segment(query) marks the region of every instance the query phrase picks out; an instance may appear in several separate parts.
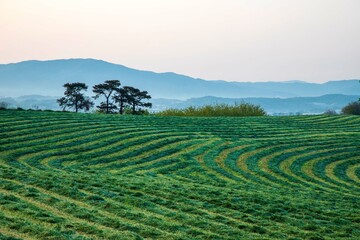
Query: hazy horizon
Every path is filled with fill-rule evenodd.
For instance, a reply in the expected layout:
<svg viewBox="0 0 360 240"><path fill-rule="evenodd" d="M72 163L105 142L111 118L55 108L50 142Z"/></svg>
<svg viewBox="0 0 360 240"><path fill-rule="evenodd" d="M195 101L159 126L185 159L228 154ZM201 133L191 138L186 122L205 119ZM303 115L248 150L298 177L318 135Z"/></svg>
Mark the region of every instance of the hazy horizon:
<svg viewBox="0 0 360 240"><path fill-rule="evenodd" d="M92 58L126 66L130 68L156 72L172 72L206 80L218 80L248 82L286 81L299 80L307 82L320 83L335 80L360 79L360 16L357 12L360 8L360 1L354 0L235 0L224 1L206 0L174 0L170 1L162 0L91 0L62 1L40 0L0 0L0 33L2 37L0 63L4 64L32 60L48 60L78 58Z"/></svg>
<svg viewBox="0 0 360 240"><path fill-rule="evenodd" d="M171 72L167 71L161 72L154 71L150 69L138 69L119 63L112 62L106 61L102 59L88 58L70 58L64 59L66 58L62 59L45 59L41 60L37 59L30 59L17 62L0 63L0 65L3 64L15 64L23 62L34 61L52 61L63 60L82 59L84 60L89 59L93 60L104 61L113 64L123 66L132 69L143 71L158 73L174 73L178 75L183 75L188 77L195 78L195 77L181 73L175 72ZM278 81L274 80L254 81L233 81L225 79L209 79L197 78L199 79L209 81L218 81L235 82L252 83L279 82L300 82L309 83L322 84L328 82L335 81L350 80L360 80L360 78L358 79L357 78L351 79L332 79L321 81L307 81L299 79L293 79Z"/></svg>

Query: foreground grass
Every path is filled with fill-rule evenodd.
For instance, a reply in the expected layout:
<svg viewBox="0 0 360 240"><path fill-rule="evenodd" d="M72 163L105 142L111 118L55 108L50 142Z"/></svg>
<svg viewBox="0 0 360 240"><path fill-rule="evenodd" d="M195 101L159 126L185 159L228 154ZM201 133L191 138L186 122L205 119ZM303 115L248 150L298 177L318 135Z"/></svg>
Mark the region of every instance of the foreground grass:
<svg viewBox="0 0 360 240"><path fill-rule="evenodd" d="M360 211L360 118L353 116L306 116L284 117L218 118L189 118L146 116L113 116L86 114L16 111L0 111L0 239L140 239L144 238L163 239L360 239Z"/></svg>

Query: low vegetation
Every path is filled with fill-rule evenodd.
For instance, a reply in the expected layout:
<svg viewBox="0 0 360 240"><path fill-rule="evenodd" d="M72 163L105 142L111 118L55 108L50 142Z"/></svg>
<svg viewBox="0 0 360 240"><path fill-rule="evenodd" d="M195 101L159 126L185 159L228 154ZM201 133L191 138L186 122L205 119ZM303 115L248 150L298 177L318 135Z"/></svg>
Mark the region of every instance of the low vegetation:
<svg viewBox="0 0 360 240"><path fill-rule="evenodd" d="M197 107L190 107L182 109L168 109L157 113L157 115L164 116L201 116L205 117L226 116L232 117L249 116L263 116L267 114L261 106L248 103L239 103L232 105L224 104L208 105Z"/></svg>
<svg viewBox="0 0 360 240"><path fill-rule="evenodd" d="M9 107L9 103L5 102L0 102L0 110L5 110Z"/></svg>
<svg viewBox="0 0 360 240"><path fill-rule="evenodd" d="M329 109L327 110L322 114L327 115L337 115L337 112L336 111L332 109Z"/></svg>
<svg viewBox="0 0 360 240"><path fill-rule="evenodd" d="M81 114L60 112L2 110L0 114L0 239L225 239L360 239L360 150L360 120L359 116L341 115L331 116L327 115L307 116L222 118L200 117L123 116L99 114Z"/></svg>
<svg viewBox="0 0 360 240"><path fill-rule="evenodd" d="M342 113L344 114L351 115L360 115L360 101L355 101L357 102L352 102L347 105L342 109Z"/></svg>

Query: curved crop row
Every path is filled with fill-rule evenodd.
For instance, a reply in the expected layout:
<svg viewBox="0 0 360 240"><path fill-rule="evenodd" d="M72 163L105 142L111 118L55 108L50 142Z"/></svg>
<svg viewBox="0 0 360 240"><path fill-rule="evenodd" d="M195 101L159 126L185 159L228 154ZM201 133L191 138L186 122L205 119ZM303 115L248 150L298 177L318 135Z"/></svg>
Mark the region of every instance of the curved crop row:
<svg viewBox="0 0 360 240"><path fill-rule="evenodd" d="M206 118L146 116L122 116L25 111L0 111L0 238L37 239L139 239L144 238L167 239L360 239L359 223L360 209L360 118L353 116L294 116L288 117Z"/></svg>

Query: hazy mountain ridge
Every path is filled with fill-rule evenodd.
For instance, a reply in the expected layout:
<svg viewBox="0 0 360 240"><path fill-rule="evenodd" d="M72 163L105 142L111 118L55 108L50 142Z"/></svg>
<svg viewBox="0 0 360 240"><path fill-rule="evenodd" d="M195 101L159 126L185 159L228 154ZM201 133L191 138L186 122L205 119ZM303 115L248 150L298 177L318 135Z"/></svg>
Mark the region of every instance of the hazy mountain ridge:
<svg viewBox="0 0 360 240"><path fill-rule="evenodd" d="M63 91L62 85L67 82L73 82L78 81L87 83L90 87L103 81L109 79L117 79L121 81L122 85L131 85L147 91L155 98L181 99L196 98L206 96L211 96L229 98L262 97L278 97L282 98L297 97L311 97L329 94L335 94L354 95L358 94L360 88L357 80L332 81L322 84L301 82L297 80L285 82L256 82L258 83L244 82L208 81L170 72L164 73L157 73L149 71L138 70L100 60L90 59L68 59L64 60L57 60L41 61L33 60L16 63L6 64L0 64L0 96L18 96L35 94L51 96L58 96L62 95ZM91 89L89 89L89 95L91 95Z"/></svg>
<svg viewBox="0 0 360 240"><path fill-rule="evenodd" d="M153 106L152 111L158 111L170 108L183 108L191 106L201 106L207 104L231 104L244 102L251 103L262 106L268 114L275 114L280 113L285 114L306 113L311 114L322 113L330 109L340 112L341 108L350 102L359 100L360 95L346 95L335 94L331 95L326 95L318 97L306 97L284 98L224 98L209 96L198 98L192 98L187 100L165 99L151 99ZM0 102L5 102L9 103L11 108L20 107L26 109L42 109L61 110L56 101L57 97L53 97L34 95L27 96L23 96L16 98L0 98Z"/></svg>
<svg viewBox="0 0 360 240"><path fill-rule="evenodd" d="M330 94L317 97L305 97L283 98L256 98L252 97L248 98L224 98L209 96L198 98L192 98L185 101L174 103L170 107L176 108L182 108L192 106L201 106L207 104L232 104L244 102L250 103L262 106L268 114L283 113L287 114L292 113L312 113L310 114L322 113L328 110L334 110L340 112L343 107L349 103L355 101L359 99L360 95L351 95L333 94ZM154 103L155 107L161 104L157 104L157 100L155 98Z"/></svg>
<svg viewBox="0 0 360 240"><path fill-rule="evenodd" d="M0 100L10 103L12 107L49 109L58 110L56 99L63 94L63 84L67 82L84 82L90 86L87 95L92 96L91 86L109 79L119 79L123 85L131 85L151 93L155 111L171 107L176 108L218 103L226 103L230 104L243 101L261 105L268 113L287 113L294 112L321 113L328 109L340 110L346 104L359 98L360 86L357 80L350 80L330 81L322 84L305 82L297 80L293 80L285 82L228 82L220 80L214 81L207 81L169 72L161 73L133 69L125 66L94 59L69 59L65 60L57 60L41 61L33 60L7 64L0 64L0 97L4 96Z"/></svg>

